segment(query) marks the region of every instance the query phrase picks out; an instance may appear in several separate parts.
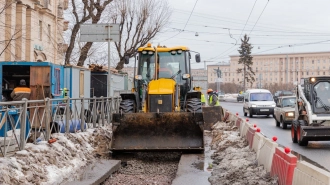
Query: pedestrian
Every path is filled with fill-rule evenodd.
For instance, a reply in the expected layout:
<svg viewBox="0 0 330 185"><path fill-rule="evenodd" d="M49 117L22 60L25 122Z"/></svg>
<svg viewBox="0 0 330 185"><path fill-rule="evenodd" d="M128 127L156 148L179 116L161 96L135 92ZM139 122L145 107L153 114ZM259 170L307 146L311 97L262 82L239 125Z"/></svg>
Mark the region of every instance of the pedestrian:
<svg viewBox="0 0 330 185"><path fill-rule="evenodd" d="M28 99L29 101L31 93L31 90L28 86L27 88L26 81L23 79L21 79L19 84L20 85L15 88L14 89L11 93L10 95L14 102L15 101L20 101L24 98Z"/></svg>
<svg viewBox="0 0 330 185"><path fill-rule="evenodd" d="M202 106L205 106L205 101L206 103L205 96L201 91L201 102Z"/></svg>
<svg viewBox="0 0 330 185"><path fill-rule="evenodd" d="M220 104L217 93L212 90L213 89L209 89L207 90L208 98L209 98L208 101L209 106L220 106Z"/></svg>

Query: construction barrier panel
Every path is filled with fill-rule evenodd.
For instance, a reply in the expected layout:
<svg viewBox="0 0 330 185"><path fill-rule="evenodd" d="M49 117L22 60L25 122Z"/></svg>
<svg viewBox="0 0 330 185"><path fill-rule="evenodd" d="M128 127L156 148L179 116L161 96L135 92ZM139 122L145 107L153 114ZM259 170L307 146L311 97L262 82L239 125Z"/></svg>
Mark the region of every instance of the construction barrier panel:
<svg viewBox="0 0 330 185"><path fill-rule="evenodd" d="M260 149L262 145L264 142L265 137L260 133L258 133L258 132L254 134L252 149L256 152L257 156L257 158L259 157Z"/></svg>
<svg viewBox="0 0 330 185"><path fill-rule="evenodd" d="M276 147L272 162L271 172L271 176L277 176L279 185L292 185L293 176L294 172L297 162L297 157L290 153L286 154L283 147Z"/></svg>
<svg viewBox="0 0 330 185"><path fill-rule="evenodd" d="M329 185L330 183L330 173L309 163L308 163L305 161L298 161L297 164L296 168L294 169L293 180L293 185Z"/></svg>
<svg viewBox="0 0 330 185"><path fill-rule="evenodd" d="M240 128L241 122L243 121L242 118L241 118L237 116L237 119L235 123L237 128Z"/></svg>
<svg viewBox="0 0 330 185"><path fill-rule="evenodd" d="M270 172L272 163L273 155L275 152L275 148L278 147L278 144L267 138L264 138L263 142L261 144L260 150L258 158L258 165L263 165L267 172Z"/></svg>
<svg viewBox="0 0 330 185"><path fill-rule="evenodd" d="M254 136L256 132L256 128L254 128L250 126L249 126L247 130L246 138L249 144L249 148L251 149L252 148Z"/></svg>
<svg viewBox="0 0 330 185"><path fill-rule="evenodd" d="M225 121L229 120L229 111L227 109L224 115L223 122L227 122Z"/></svg>
<svg viewBox="0 0 330 185"><path fill-rule="evenodd" d="M250 126L251 125L247 122L243 121L243 123L241 127L241 137L245 137L247 133L248 129Z"/></svg>

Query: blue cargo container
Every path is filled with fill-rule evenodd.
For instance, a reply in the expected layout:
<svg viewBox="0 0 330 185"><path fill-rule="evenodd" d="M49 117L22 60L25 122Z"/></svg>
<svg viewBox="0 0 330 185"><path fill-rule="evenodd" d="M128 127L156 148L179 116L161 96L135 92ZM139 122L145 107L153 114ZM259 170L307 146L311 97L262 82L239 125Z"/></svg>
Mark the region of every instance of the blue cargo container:
<svg viewBox="0 0 330 185"><path fill-rule="evenodd" d="M63 97L61 90L64 84L64 66L55 64L48 62L0 62L0 91L1 95L0 97L0 101L11 101L10 94L14 88L18 85L20 80L23 79L27 82L27 84L31 89L31 100L43 99L47 97L55 99Z"/></svg>

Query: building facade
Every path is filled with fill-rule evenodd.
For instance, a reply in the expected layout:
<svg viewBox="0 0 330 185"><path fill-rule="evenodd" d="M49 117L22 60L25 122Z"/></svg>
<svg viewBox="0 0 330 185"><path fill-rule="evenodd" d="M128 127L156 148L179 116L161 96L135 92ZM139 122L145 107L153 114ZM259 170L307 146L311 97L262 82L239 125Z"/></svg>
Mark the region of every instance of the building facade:
<svg viewBox="0 0 330 185"><path fill-rule="evenodd" d="M253 63L252 68L255 73L255 79L256 81L252 84L252 88L261 88L266 87L272 84L285 84L299 82L300 78L304 78L312 76L330 76L330 52L307 52L305 53L298 53L276 54L253 55ZM243 84L244 73L237 74L237 68L243 68L243 64L238 64L239 57L238 55L234 55L230 57L230 64L226 65L208 65L208 77L209 83L214 83L216 80L216 73L214 69L219 68L222 72L222 83L228 83ZM246 83L246 86L250 88L250 85Z"/></svg>
<svg viewBox="0 0 330 185"><path fill-rule="evenodd" d="M0 13L0 32L4 34L0 34L0 61L46 61L58 64L62 64L64 53L67 47L64 43L63 32L68 29L68 21L65 21L63 17L63 11L68 8L68 0L20 0L16 1L0 0L0 10L5 10Z"/></svg>

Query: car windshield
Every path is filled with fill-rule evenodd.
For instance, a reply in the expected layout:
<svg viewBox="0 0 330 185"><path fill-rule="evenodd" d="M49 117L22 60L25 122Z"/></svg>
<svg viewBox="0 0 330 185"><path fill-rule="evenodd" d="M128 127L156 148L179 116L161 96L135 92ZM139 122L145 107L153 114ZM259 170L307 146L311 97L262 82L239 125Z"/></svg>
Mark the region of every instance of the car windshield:
<svg viewBox="0 0 330 185"><path fill-rule="evenodd" d="M284 91L280 94L283 96L289 96L294 94L290 91Z"/></svg>
<svg viewBox="0 0 330 185"><path fill-rule="evenodd" d="M296 98L294 97L290 98L283 98L282 103L283 107L291 107L295 106L295 104Z"/></svg>
<svg viewBox="0 0 330 185"><path fill-rule="evenodd" d="M273 101L273 97L272 97L271 93L251 93L250 96L250 101Z"/></svg>

